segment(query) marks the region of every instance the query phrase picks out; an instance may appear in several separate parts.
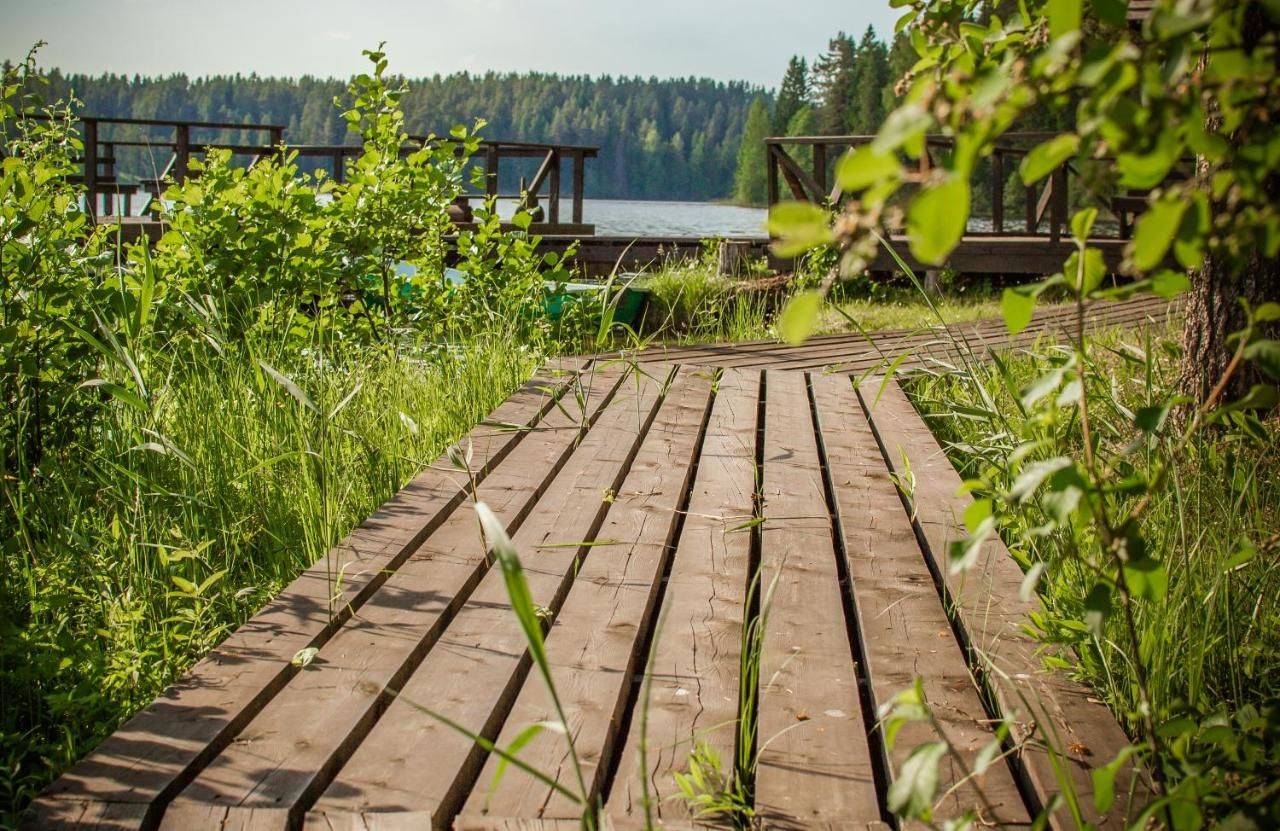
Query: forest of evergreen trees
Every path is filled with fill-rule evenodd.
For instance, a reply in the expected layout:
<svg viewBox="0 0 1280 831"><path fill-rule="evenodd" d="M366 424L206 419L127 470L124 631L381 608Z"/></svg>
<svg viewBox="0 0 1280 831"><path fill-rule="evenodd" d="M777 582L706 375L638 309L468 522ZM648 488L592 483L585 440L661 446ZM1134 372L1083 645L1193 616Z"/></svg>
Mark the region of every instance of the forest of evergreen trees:
<svg viewBox="0 0 1280 831"><path fill-rule="evenodd" d="M765 203L764 137L775 135L873 133L894 103L894 83L914 62L915 54L903 35L886 45L869 26L860 39L840 32L816 58L792 57L776 92L740 82L718 82L711 79L565 76L541 73L463 73L410 80L403 104L411 132L445 132L455 124L486 120L485 137L600 146L600 157L587 165L586 195L601 198L712 200L730 197L742 204ZM305 76L297 79L231 75L202 78L50 73L54 95L73 95L83 102L83 111L97 116L285 124L289 143L330 144L352 142L334 99L344 96L346 81ZM116 128L117 138L140 138L146 130ZM218 139L251 141L254 136L222 136Z"/></svg>
<svg viewBox="0 0 1280 831"><path fill-rule="evenodd" d="M838 135L875 133L887 112L896 105L895 84L917 59L905 35L899 35L891 45L881 41L870 25L859 40L842 32L828 42L828 49L811 62L800 56L792 57L772 102L760 95L753 102L744 127L734 179L734 198L738 203L760 205L766 202L766 177L763 139L770 135Z"/></svg>
<svg viewBox="0 0 1280 831"><path fill-rule="evenodd" d="M711 200L730 194L744 120L754 98L771 103L772 94L741 82L724 83L706 79L656 79L489 73L482 75L460 74L408 80L409 91L402 101L412 133L446 132L455 124L486 120L485 138L593 145L601 147L599 158L587 164L586 195L617 198ZM285 124L287 141L296 144L327 144L353 141L333 101L345 93L345 81L307 77L292 79L232 76L202 78L64 74L52 71L55 94L73 93L84 103L83 112L102 116Z"/></svg>

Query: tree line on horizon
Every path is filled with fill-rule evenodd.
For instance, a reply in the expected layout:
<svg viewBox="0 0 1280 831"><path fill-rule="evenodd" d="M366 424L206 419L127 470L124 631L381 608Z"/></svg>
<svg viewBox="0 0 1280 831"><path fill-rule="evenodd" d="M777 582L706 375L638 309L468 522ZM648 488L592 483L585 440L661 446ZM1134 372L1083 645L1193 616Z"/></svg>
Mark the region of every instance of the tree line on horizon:
<svg viewBox="0 0 1280 831"><path fill-rule="evenodd" d="M731 194L743 126L753 99L771 103L772 93L744 82L722 82L704 78L653 78L492 72L483 74L460 73L407 80L409 90L401 99L410 133L447 133L453 125L485 120L482 136L492 139L600 146L600 156L586 165L585 194L598 198L721 200ZM236 75L193 78L180 74L166 76L65 74L56 69L48 72L53 97L74 97L83 102L82 112L96 116L274 124L284 125L289 144L354 144L334 99L343 95L347 81L306 76L294 79ZM113 126L113 135L124 138L160 137L164 132ZM516 175L532 176L536 161L512 166L511 181L502 182L504 190L517 188ZM263 141L263 136L218 136L219 141Z"/></svg>
<svg viewBox="0 0 1280 831"><path fill-rule="evenodd" d="M812 61L798 55L791 58L775 96L757 95L752 101L742 133L733 185L734 200L740 204L763 205L766 201L766 158L763 140L769 136L852 135L873 134L896 102L895 84L918 59L905 34L899 34L887 45L870 25L859 40L842 31L829 41L827 49Z"/></svg>

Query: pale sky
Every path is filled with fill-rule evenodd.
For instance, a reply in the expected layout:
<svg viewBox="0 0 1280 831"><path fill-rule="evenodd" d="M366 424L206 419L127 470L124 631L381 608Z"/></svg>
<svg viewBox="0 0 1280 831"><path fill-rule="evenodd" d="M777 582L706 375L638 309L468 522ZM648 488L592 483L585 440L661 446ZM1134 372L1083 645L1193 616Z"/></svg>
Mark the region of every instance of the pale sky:
<svg viewBox="0 0 1280 831"><path fill-rule="evenodd" d="M810 57L824 49L828 38L840 29L859 35L871 23L886 40L898 15L885 0L805 0L789 3L767 0L406 0L0 0L0 58L19 59L36 40L48 40L40 65L68 71L200 75L256 72L260 75L346 77L365 68L359 51L386 40L392 70L409 76L470 72L531 70L588 75L703 76L775 87L792 53Z"/></svg>

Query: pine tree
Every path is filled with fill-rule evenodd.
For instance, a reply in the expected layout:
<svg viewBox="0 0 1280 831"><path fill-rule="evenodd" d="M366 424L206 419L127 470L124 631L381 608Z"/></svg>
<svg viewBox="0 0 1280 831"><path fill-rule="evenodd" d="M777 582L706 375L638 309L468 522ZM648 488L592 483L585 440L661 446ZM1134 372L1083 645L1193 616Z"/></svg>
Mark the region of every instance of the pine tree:
<svg viewBox="0 0 1280 831"><path fill-rule="evenodd" d="M409 91L401 100L411 134L445 133L455 124L487 120L483 135L488 138L600 146L599 158L586 165L586 191L589 196L704 200L723 197L732 190L736 155L749 106L761 91L747 84L688 78L670 80L498 73L465 73L408 80ZM333 102L344 94L345 80L309 77L295 79L229 75L190 79L184 76L69 75L50 72L53 97L74 93L85 102L81 112L106 117L213 120L223 122L286 124L286 141L296 145L353 142ZM117 147L117 173L123 177L154 176L165 160L142 148ZM118 140L162 139L165 130L115 124L107 133ZM248 145L264 137L247 131L201 131L201 138ZM520 176L531 177L537 165L504 162L502 190L514 190Z"/></svg>
<svg viewBox="0 0 1280 831"><path fill-rule="evenodd" d="M790 60L777 94L772 127L775 135L783 135L796 113L808 106L808 69L806 60L798 56L793 56Z"/></svg>
<svg viewBox="0 0 1280 831"><path fill-rule="evenodd" d="M792 116L785 131L786 136L804 136L813 135L815 131L815 120L813 108L805 105ZM790 154L803 167L807 169L812 166L812 148L808 146L793 146L788 149Z"/></svg>
<svg viewBox="0 0 1280 831"><path fill-rule="evenodd" d="M885 115L882 93L889 76L888 51L884 43L880 41L872 27L868 26L857 48L854 76L854 92L849 123L849 128L853 134L873 134L878 130Z"/></svg>
<svg viewBox="0 0 1280 831"><path fill-rule="evenodd" d="M897 87L898 83L919 59L905 29L895 36L888 53L887 62L886 80L881 92L881 103L882 111L887 114L897 107L900 102Z"/></svg>
<svg viewBox="0 0 1280 831"><path fill-rule="evenodd" d="M739 150L735 177L734 198L738 203L750 205L764 205L767 199L766 188L766 155L764 141L768 136L771 126L768 106L763 97L756 97L749 109Z"/></svg>
<svg viewBox="0 0 1280 831"><path fill-rule="evenodd" d="M828 50L814 64L811 84L817 104L816 123L820 132L827 135L839 135L848 133L851 121L851 109L855 91L855 45L853 39L841 31L829 44Z"/></svg>

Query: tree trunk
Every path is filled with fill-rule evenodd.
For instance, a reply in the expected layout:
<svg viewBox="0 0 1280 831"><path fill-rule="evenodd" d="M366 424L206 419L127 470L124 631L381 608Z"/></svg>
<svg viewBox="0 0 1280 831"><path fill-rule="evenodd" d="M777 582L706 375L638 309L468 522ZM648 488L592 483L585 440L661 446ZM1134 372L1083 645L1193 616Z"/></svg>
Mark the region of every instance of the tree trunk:
<svg viewBox="0 0 1280 831"><path fill-rule="evenodd" d="M1230 335L1244 328L1247 318L1240 301L1244 300L1254 307L1268 301L1280 301L1280 260L1266 257L1256 248L1236 262L1210 253L1199 270L1192 275L1192 288L1186 300L1179 385L1183 393L1197 402L1203 402L1218 384L1231 360L1237 345L1227 341ZM1246 13L1243 30L1245 48L1251 51L1274 26L1260 4L1254 4ZM1244 365L1224 390L1224 401L1238 398L1264 378L1254 366ZM1221 114L1211 105L1205 125L1212 132L1217 132L1222 124ZM1264 185L1273 201L1280 200L1280 179L1272 175ZM1203 159L1197 159L1197 176L1207 184L1211 174ZM1263 125L1243 124L1238 130L1274 129L1265 119ZM1238 133L1227 140L1238 143L1242 136ZM1276 326L1269 326L1266 334L1274 337ZM1211 210L1217 213L1219 206L1214 204ZM1202 55L1201 71L1205 66Z"/></svg>
<svg viewBox="0 0 1280 831"><path fill-rule="evenodd" d="M1246 318L1241 299L1255 307L1266 301L1280 301L1280 261L1265 258L1256 251L1239 269L1233 269L1229 263L1215 256L1208 257L1202 267L1193 277L1193 286L1186 299L1184 328L1182 337L1183 353L1180 370L1180 386L1184 394L1199 402L1204 401L1222 377L1235 351L1236 345L1228 342L1228 336L1245 328ZM1240 397L1263 378L1253 366L1245 365L1235 375L1225 391L1226 400Z"/></svg>

